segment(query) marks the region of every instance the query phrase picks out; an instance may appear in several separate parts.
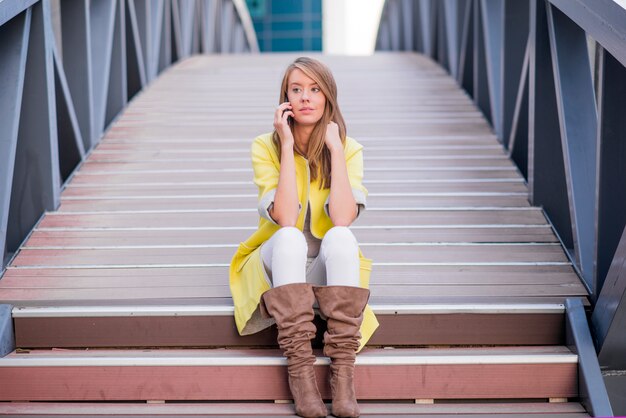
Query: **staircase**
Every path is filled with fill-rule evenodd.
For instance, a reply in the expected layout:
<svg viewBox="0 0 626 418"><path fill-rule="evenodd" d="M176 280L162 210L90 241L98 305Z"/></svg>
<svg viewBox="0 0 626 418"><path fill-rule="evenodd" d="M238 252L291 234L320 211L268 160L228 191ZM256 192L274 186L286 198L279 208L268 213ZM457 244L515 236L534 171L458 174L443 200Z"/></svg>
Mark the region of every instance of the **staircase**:
<svg viewBox="0 0 626 418"><path fill-rule="evenodd" d="M237 244L256 228L256 196L249 167L249 144L254 135L269 130L267 109L273 109L278 76L293 56L281 55L194 57L172 68L135 99L68 184L58 211L46 214L0 279L0 303L11 304L15 350L0 359L0 414L24 417L79 416L292 416L286 377L286 362L277 349L275 328L243 338L237 335L227 283L227 264ZM540 209L527 204L525 182L502 150L477 109L440 67L418 54L381 54L366 58L324 57L337 76L350 135L364 144L369 208L352 228L367 256L374 259L370 304L382 325L356 359L356 390L363 416L552 415L562 417L587 416L581 372L584 360L571 340L569 299L588 295ZM324 322L318 322L316 370L322 396L329 400L328 361L320 352Z"/></svg>
<svg viewBox="0 0 626 418"><path fill-rule="evenodd" d="M275 330L243 338L237 336L232 321L232 312L227 307L185 306L157 306L134 309L130 306L104 307L79 307L15 308L13 315L18 349L0 360L0 401L0 413L17 415L126 415L139 414L162 415L291 415L293 410L285 403L290 397L286 381L286 362L275 346ZM588 416L578 401L578 357L564 346L564 308L563 304L523 305L373 305L381 320L381 329L357 358L356 389L363 415L464 414L518 414L543 413ZM316 370L322 396L329 400L328 361L319 351ZM324 324L319 322L318 331L323 332ZM314 346L320 347L319 334Z"/></svg>

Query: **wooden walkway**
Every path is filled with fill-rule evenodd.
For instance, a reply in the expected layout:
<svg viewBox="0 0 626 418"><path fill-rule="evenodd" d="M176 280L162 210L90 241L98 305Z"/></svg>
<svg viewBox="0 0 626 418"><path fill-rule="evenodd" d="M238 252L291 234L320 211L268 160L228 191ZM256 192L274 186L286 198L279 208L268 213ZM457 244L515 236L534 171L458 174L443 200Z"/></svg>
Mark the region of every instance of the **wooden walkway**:
<svg viewBox="0 0 626 418"><path fill-rule="evenodd" d="M65 188L59 211L47 213L9 266L0 283L0 300L17 306L155 304L231 305L226 267L237 245L254 230L258 217L249 154L251 139L270 130L281 74L294 55L255 56L208 56L191 58L166 72L132 102ZM380 54L373 57L322 57L335 73L349 134L364 145L365 185L369 190L368 209L352 228L366 256L373 258L372 303L549 303L586 292L540 209L529 206L525 181L504 152L481 114L449 76L432 62L415 54Z"/></svg>
<svg viewBox="0 0 626 418"><path fill-rule="evenodd" d="M13 304L16 350L0 359L0 413L16 416L71 415L232 415L287 416L294 408L281 401L289 398L284 358L276 348L275 327L242 338L236 332L228 283L228 263L238 244L256 229L258 218L249 149L254 136L270 131L282 73L295 54L193 57L165 72L130 104L64 189L59 210L45 215L8 267L0 283L0 302ZM526 185L475 106L442 69L419 54L378 54L372 57L321 57L334 70L349 134L364 145L365 185L369 190L368 209L352 227L366 256L374 260L370 304L382 324L357 359L356 390L364 416L457 416L461 414L587 416L578 393L578 356L565 346L564 298L588 295L540 209L528 205ZM321 393L329 400L328 361L318 350L316 368ZM314 346L319 350L324 324L320 322Z"/></svg>

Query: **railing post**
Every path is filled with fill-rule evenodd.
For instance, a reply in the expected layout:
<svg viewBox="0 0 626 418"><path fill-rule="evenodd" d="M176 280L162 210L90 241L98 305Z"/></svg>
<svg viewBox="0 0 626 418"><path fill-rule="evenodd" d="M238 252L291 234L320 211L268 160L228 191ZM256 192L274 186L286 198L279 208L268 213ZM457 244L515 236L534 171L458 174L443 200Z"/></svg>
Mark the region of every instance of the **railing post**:
<svg viewBox="0 0 626 418"><path fill-rule="evenodd" d="M531 0L529 55L529 84L528 175L529 197L531 204L543 207L547 215L557 230L565 247L573 250L573 240L567 198L567 188L564 173L563 155L560 138L554 79L548 32L545 0Z"/></svg>

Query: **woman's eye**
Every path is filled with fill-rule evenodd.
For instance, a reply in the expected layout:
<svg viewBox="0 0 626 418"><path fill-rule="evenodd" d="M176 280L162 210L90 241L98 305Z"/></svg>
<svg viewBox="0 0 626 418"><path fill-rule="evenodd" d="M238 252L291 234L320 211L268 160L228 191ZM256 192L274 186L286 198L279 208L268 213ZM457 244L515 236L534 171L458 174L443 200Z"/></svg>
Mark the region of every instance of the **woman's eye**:
<svg viewBox="0 0 626 418"><path fill-rule="evenodd" d="M301 90L298 88L293 88L292 91L293 93L297 93Z"/></svg>
<svg viewBox="0 0 626 418"><path fill-rule="evenodd" d="M321 91L320 90L320 88L316 87L312 88L312 91L317 92Z"/></svg>

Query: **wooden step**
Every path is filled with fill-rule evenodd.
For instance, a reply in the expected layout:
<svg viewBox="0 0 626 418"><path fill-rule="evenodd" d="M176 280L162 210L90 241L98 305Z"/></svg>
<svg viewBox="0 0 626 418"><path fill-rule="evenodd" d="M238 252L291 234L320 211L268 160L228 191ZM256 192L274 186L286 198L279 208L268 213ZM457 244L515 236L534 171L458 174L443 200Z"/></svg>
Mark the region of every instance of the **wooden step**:
<svg viewBox="0 0 626 418"><path fill-rule="evenodd" d="M286 360L278 350L200 349L160 350L38 350L13 352L0 360L0 401L187 401L196 400L207 401L280 400L291 399L286 378ZM401 349L365 349L359 354L355 371L355 385L357 398L365 400L523 399L578 398L578 357L564 346L547 347L508 347ZM316 362L316 370L320 391L324 399L329 399L328 370L329 358L319 356Z"/></svg>
<svg viewBox="0 0 626 418"><path fill-rule="evenodd" d="M240 337L235 328L232 305L180 305L136 306L83 306L17 307L13 309L16 346L25 348L74 347L198 347L256 346L276 347L276 331L274 326L256 334ZM554 345L564 343L564 306L559 303L466 303L416 304L370 304L381 325L367 344L371 346L446 345ZM317 317L318 333L313 346L320 347L326 324Z"/></svg>
<svg viewBox="0 0 626 418"><path fill-rule="evenodd" d="M137 403L61 403L41 402L33 403L16 402L12 403L0 403L0 415L6 415L23 417L58 416L68 417L135 416L170 417L201 416L216 416L295 417L292 404L285 404L264 402L244 403ZM391 416L418 416L455 417L493 415L500 417L518 417L522 415L539 414L543 417L574 418L590 416L581 405L575 402L552 403L544 402L496 403L446 403L424 404L396 403L380 403L360 402L361 416L393 417Z"/></svg>

